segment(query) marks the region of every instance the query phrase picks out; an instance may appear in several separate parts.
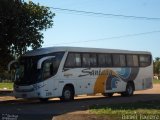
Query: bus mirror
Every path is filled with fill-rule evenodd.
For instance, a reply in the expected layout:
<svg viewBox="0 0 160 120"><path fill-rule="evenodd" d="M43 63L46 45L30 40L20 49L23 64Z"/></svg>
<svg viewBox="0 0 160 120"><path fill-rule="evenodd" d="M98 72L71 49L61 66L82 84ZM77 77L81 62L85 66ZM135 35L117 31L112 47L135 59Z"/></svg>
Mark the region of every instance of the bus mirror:
<svg viewBox="0 0 160 120"><path fill-rule="evenodd" d="M55 56L46 56L48 57L44 57L39 60L37 64L37 69L41 69L42 65L43 62L48 59L55 58Z"/></svg>
<svg viewBox="0 0 160 120"><path fill-rule="evenodd" d="M17 60L13 60L9 62L8 67L8 71L10 71L12 67L12 65L15 65L13 64L17 65L15 63L19 63L18 62Z"/></svg>

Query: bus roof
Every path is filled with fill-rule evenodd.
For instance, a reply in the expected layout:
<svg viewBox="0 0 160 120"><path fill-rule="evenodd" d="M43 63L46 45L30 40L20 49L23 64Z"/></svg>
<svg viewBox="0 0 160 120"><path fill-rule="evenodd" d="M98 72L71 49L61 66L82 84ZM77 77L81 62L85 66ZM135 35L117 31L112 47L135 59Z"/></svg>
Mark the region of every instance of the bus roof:
<svg viewBox="0 0 160 120"><path fill-rule="evenodd" d="M86 52L101 53L121 53L136 54L151 54L150 52L146 51L136 51L128 50L112 49L98 48L94 48L80 47L45 47L47 48L42 48L34 50L32 50L23 55L24 56L31 56L42 55L51 53L56 52L63 52L67 51L72 52Z"/></svg>

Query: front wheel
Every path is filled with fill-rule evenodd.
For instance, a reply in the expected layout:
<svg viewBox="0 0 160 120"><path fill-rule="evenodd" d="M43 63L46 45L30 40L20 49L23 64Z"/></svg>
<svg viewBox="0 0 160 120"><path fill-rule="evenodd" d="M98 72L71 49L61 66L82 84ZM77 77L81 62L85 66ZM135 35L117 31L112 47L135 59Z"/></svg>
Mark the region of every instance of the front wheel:
<svg viewBox="0 0 160 120"><path fill-rule="evenodd" d="M134 86L130 83L128 83L126 87L126 91L120 94L123 96L132 96L134 92Z"/></svg>
<svg viewBox="0 0 160 120"><path fill-rule="evenodd" d="M63 95L59 98L63 101L70 101L74 99L74 93L71 87L67 86L65 87L64 88L62 94Z"/></svg>

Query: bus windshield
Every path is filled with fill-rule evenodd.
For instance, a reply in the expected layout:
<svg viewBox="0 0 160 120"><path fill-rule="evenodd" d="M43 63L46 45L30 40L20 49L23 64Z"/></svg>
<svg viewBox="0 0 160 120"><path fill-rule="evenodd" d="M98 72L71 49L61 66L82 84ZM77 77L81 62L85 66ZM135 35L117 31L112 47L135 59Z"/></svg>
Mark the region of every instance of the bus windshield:
<svg viewBox="0 0 160 120"><path fill-rule="evenodd" d="M46 79L47 71L48 61L45 61L42 66L43 66L42 69L37 69L37 64L40 59L48 55L41 55L39 56L30 56L25 57L25 56L20 58L18 66L16 68L15 79L15 81L16 79L15 84L20 85L29 85L34 84L41 81ZM60 52L58 53L53 53L52 55L56 56L55 57L53 61L52 60L53 67L51 66L50 68L54 68L54 71L58 72L59 65L63 56L64 53ZM52 69L51 74L53 71ZM52 74L54 75L57 73ZM56 71L55 69L56 67ZM51 77L50 75L49 77Z"/></svg>
<svg viewBox="0 0 160 120"><path fill-rule="evenodd" d="M39 72L37 68L37 65L38 57L22 57L19 61L19 63L16 69L15 78L16 81L14 82L17 84L32 84L36 82L38 77L37 76Z"/></svg>

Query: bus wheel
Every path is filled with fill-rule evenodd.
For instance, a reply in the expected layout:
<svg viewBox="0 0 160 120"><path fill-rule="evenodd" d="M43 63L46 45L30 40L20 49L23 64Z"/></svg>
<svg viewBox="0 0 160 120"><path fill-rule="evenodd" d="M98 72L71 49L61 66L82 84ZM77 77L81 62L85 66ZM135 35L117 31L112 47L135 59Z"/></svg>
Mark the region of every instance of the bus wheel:
<svg viewBox="0 0 160 120"><path fill-rule="evenodd" d="M69 86L65 86L67 87L64 87L61 98L59 98L63 101L69 101L74 99L74 94L73 89Z"/></svg>
<svg viewBox="0 0 160 120"><path fill-rule="evenodd" d="M40 98L38 99L42 102L48 102L48 98Z"/></svg>
<svg viewBox="0 0 160 120"><path fill-rule="evenodd" d="M112 97L114 93L103 93L104 96L108 97Z"/></svg>
<svg viewBox="0 0 160 120"><path fill-rule="evenodd" d="M133 84L129 83L128 83L126 87L126 91L122 93L121 92L121 96L132 96L134 92L134 88Z"/></svg>

